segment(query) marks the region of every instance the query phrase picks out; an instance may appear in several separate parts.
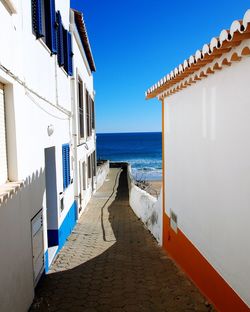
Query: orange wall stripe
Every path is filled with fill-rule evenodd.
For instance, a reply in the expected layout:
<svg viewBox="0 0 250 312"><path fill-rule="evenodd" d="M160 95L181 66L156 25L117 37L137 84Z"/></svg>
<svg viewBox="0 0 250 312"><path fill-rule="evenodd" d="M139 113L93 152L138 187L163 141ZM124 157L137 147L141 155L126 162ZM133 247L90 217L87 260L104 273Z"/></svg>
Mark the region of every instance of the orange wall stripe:
<svg viewBox="0 0 250 312"><path fill-rule="evenodd" d="M250 309L210 264L201 254L198 250L179 229L177 235L170 227L170 219L164 212L163 227L163 246L180 267L184 270L194 283L209 300L213 303L217 310L223 312L249 312Z"/></svg>
<svg viewBox="0 0 250 312"><path fill-rule="evenodd" d="M161 100L162 104L162 220L163 224L162 231L162 237L164 240L164 224L165 206L165 116L164 103L164 99Z"/></svg>

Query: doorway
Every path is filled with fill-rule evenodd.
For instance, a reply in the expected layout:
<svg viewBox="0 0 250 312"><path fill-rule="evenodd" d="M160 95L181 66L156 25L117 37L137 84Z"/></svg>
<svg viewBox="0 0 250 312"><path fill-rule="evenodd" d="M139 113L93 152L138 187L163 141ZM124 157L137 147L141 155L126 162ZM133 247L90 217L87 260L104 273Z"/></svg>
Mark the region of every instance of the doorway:
<svg viewBox="0 0 250 312"><path fill-rule="evenodd" d="M57 251L59 242L58 241L58 207L57 188L56 165L56 160L55 147L45 148L45 173L46 195L46 207L47 227L48 249L48 265L49 267Z"/></svg>

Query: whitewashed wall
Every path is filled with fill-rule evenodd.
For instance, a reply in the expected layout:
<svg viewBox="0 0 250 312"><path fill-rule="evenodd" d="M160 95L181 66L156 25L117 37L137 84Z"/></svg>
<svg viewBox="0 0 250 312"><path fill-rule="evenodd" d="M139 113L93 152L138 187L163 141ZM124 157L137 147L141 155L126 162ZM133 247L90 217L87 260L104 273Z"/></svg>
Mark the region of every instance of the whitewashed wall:
<svg viewBox="0 0 250 312"><path fill-rule="evenodd" d="M27 181L26 186L20 190L0 206L0 247L1 251L0 270L0 311L27 311L33 299L34 292L31 241L31 220L38 211L43 209L44 223L44 246L46 251L47 245L45 177L44 170L45 163L44 156L44 149L51 146L56 146L57 174L57 187L58 193L63 191L62 172L62 144L70 142L70 122L68 116L31 93L7 75L0 68L0 82L5 85L6 96L5 100L6 108L7 140L8 148L9 176L12 181L22 180ZM27 86L54 104L71 110L70 79L57 64L56 56L52 56L44 44L33 35L31 17L31 1L15 0L18 14L12 14L0 0L0 18L1 22L0 35L1 42L0 63L25 82ZM62 214L58 212L59 226L62 222L74 200L74 191L71 185L65 192L65 208ZM63 1L56 0L56 9L61 10L64 25L67 29L69 25L69 0ZM47 128L51 123L54 127L54 134L48 137ZM57 100L57 90L60 95Z"/></svg>
<svg viewBox="0 0 250 312"><path fill-rule="evenodd" d="M101 165L97 167L97 185L96 189L98 190L103 184L109 172L109 161L104 161L106 162Z"/></svg>
<svg viewBox="0 0 250 312"><path fill-rule="evenodd" d="M170 209L177 215L179 228L208 261L245 302L250 306L250 246L249 242L250 230L249 224L250 216L250 194L249 190L250 182L250 90L249 86L250 68L250 58L246 57L242 61L225 68L170 97L165 99L165 163L166 173L165 178L166 208L168 216L170 216Z"/></svg>
<svg viewBox="0 0 250 312"><path fill-rule="evenodd" d="M129 201L130 205L134 212L141 220L156 239L161 246L162 244L162 191L158 199L154 197L145 191L136 186L133 179L131 172L131 168L132 167L128 166L128 172L129 194Z"/></svg>
<svg viewBox="0 0 250 312"><path fill-rule="evenodd" d="M86 99L85 95L86 89L94 100L94 95L93 76L89 66L85 52L83 48L79 33L74 22L74 14L75 13L71 12L70 20L71 22L70 29L73 34L72 38L72 42L74 54L74 82L72 86L72 90L74 94L75 99L74 101L75 103L72 109L77 117L73 121L73 128L75 131L76 135L74 143L75 147L74 155L75 159L75 183L75 198L78 203L79 207L81 206L81 212L79 216L82 214L88 203L91 197L92 193L91 184L89 184L86 190L82 192L81 197L82 199L81 204L79 200L81 189L81 184L80 180L81 176L79 173L81 169L81 163L85 161L86 169L86 175L87 173L87 162L88 156L92 154L96 149L96 133L97 132L93 131L91 136L87 137ZM85 136L81 142L79 136L80 131L79 120L79 112L77 99L78 97L78 77L82 80L83 86L83 113L85 117L84 122L84 130ZM94 189L96 189L96 181L94 181Z"/></svg>

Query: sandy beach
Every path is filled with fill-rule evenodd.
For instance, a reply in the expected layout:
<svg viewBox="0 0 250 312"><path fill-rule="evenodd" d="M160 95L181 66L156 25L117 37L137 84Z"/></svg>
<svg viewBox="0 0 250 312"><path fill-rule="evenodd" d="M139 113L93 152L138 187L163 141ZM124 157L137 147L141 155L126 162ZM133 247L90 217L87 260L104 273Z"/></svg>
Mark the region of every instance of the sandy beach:
<svg viewBox="0 0 250 312"><path fill-rule="evenodd" d="M148 180L147 182L146 180L147 186L145 189L145 191L146 191L153 196L157 197L161 194L160 193L162 186L162 181L160 180Z"/></svg>
<svg viewBox="0 0 250 312"><path fill-rule="evenodd" d="M140 183L136 183L136 185L142 189L147 192L151 195L157 197L161 194L160 193L162 186L162 180L147 180Z"/></svg>

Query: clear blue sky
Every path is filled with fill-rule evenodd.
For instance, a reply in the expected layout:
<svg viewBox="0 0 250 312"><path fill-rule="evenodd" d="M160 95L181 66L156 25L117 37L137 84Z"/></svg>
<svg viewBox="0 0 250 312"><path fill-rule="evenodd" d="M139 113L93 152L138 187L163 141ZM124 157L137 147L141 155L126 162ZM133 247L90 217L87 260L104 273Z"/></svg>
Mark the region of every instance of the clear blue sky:
<svg viewBox="0 0 250 312"><path fill-rule="evenodd" d="M210 42L211 38L218 35L222 29L229 28L233 19L241 19L246 10L250 7L250 0L217 0L203 1L197 0L179 1L157 0L71 0L71 6L83 12L96 65L97 71L94 75L94 81L96 93L96 114L97 132L132 132L161 131L161 104L156 100L145 101L144 92L152 85L191 55L198 49L202 48L203 44Z"/></svg>

